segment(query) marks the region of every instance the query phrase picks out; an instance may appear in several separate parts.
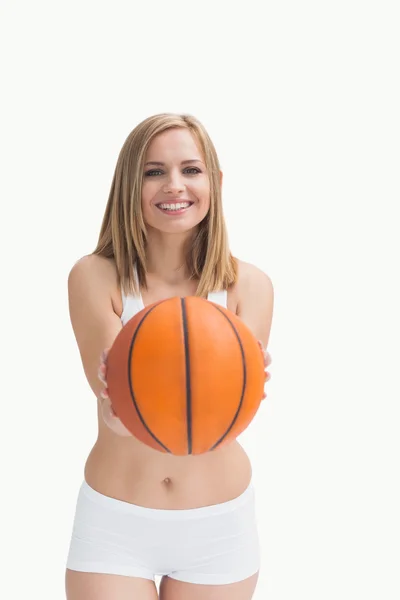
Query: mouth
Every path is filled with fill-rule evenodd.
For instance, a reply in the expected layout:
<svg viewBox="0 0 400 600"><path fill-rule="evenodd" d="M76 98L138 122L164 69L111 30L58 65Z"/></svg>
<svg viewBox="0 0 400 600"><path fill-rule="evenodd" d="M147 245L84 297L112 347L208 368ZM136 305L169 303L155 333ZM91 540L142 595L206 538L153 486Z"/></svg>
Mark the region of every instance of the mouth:
<svg viewBox="0 0 400 600"><path fill-rule="evenodd" d="M173 215L182 214L188 210L194 203L190 201L182 201L180 202L169 202L159 203L155 205L159 210L165 214Z"/></svg>

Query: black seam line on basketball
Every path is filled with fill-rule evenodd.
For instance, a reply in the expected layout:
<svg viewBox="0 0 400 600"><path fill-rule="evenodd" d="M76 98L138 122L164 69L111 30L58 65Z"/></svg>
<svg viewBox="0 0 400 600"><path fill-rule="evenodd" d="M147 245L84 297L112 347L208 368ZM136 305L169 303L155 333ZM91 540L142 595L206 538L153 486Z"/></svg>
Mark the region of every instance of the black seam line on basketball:
<svg viewBox="0 0 400 600"><path fill-rule="evenodd" d="M128 374L129 386L132 400L140 420L147 431L156 442L165 450L170 453L171 452L155 435L148 426L143 417L140 411L136 401L133 386L130 366L132 357L133 348L136 338L141 327L146 319L150 314L159 304L158 302L156 305L151 308L143 318L137 327L133 336L130 346L128 356Z"/></svg>
<svg viewBox="0 0 400 600"><path fill-rule="evenodd" d="M192 454L192 396L191 385L190 366L189 343L188 327L186 302L184 298L181 298L182 321L183 327L184 341L185 363L186 391L186 403L187 425L188 454Z"/></svg>
<svg viewBox="0 0 400 600"><path fill-rule="evenodd" d="M233 427L238 417L243 403L244 397L247 378L247 374L245 358L243 346L238 333L235 326L228 317L219 307L212 303L212 304L226 319L231 326L233 330L238 341L242 358L243 370L243 382L241 395L238 407L236 412L231 423L228 428L218 441L210 448L210 451L215 449L224 439L229 433Z"/></svg>

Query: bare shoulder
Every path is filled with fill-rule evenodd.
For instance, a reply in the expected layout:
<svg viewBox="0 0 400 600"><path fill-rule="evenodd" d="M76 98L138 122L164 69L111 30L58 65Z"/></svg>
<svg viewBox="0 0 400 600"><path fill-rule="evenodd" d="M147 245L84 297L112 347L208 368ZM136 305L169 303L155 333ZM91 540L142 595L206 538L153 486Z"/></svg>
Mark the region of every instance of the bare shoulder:
<svg viewBox="0 0 400 600"><path fill-rule="evenodd" d="M242 291L246 291L250 285L251 289L256 289L262 292L270 293L273 289L272 281L267 274L254 264L239 260L237 260L238 268L238 281L237 283L238 289L242 289Z"/></svg>
<svg viewBox="0 0 400 600"><path fill-rule="evenodd" d="M98 255L91 254L84 256L74 263L69 273L68 280L68 285L74 287L79 287L87 285L92 285L96 283L106 285L111 285L117 281L117 275L115 266L113 261Z"/></svg>
<svg viewBox="0 0 400 600"><path fill-rule="evenodd" d="M273 315L274 297L274 291L273 284L269 275L253 264L238 260L238 279L236 284L237 306L237 315L247 324L254 334L263 344L266 349L269 339Z"/></svg>

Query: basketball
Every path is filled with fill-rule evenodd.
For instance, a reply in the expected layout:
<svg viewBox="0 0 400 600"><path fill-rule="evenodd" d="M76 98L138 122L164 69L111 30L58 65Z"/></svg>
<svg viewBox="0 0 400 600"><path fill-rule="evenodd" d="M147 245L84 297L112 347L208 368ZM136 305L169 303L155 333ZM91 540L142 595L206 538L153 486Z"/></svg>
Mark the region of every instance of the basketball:
<svg viewBox="0 0 400 600"><path fill-rule="evenodd" d="M159 451L176 455L200 454L217 449L238 437L252 421L262 401L265 378L263 357L256 339L248 327L231 311L208 300L197 297L175 297L147 306L128 321L119 333L109 351L107 365L107 384L110 398L116 414L128 430L143 443Z"/></svg>

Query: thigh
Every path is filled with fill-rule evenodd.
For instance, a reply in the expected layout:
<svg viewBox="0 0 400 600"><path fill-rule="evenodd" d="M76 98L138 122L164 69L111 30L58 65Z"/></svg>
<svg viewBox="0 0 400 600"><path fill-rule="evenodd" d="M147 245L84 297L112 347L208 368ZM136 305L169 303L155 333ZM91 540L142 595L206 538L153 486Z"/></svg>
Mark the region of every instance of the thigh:
<svg viewBox="0 0 400 600"><path fill-rule="evenodd" d="M251 600L255 590L258 578L258 572L250 577L244 580L235 583L218 585L197 584L193 584L165 577L161 580L160 591L160 600Z"/></svg>
<svg viewBox="0 0 400 600"><path fill-rule="evenodd" d="M154 582L150 580L142 578L98 573L91 573L74 571L67 568L65 578L66 600L157 600L158 596L156 586Z"/></svg>

